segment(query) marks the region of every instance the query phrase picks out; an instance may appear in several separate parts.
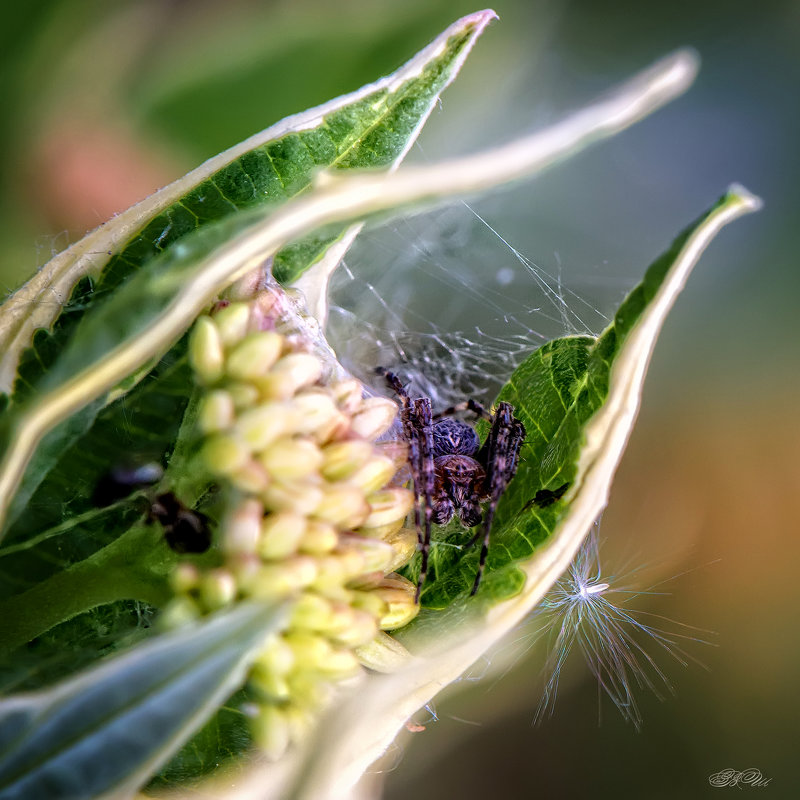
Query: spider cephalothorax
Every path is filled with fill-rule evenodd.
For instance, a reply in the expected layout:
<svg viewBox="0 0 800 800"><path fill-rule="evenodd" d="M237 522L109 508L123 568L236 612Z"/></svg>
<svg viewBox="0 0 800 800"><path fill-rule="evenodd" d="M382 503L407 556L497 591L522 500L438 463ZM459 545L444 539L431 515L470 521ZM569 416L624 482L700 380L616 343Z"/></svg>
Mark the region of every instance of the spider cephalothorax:
<svg viewBox="0 0 800 800"><path fill-rule="evenodd" d="M472 546L482 535L483 541L478 570L472 590L474 595L480 584L487 555L491 525L498 501L516 472L520 448L525 438L525 427L513 415L514 408L507 402L499 402L495 413L491 414L472 399L433 416L430 398L411 398L399 378L391 372L378 369L401 400L401 418L404 434L409 446L409 461L415 496L415 520L422 560L416 595L417 601L426 576L432 524L444 525L456 515L464 527L471 528L483 522L482 527L467 544ZM471 426L449 416L460 411L469 411L488 420L492 426L482 446L476 432ZM482 504L488 504L484 515L481 508Z"/></svg>

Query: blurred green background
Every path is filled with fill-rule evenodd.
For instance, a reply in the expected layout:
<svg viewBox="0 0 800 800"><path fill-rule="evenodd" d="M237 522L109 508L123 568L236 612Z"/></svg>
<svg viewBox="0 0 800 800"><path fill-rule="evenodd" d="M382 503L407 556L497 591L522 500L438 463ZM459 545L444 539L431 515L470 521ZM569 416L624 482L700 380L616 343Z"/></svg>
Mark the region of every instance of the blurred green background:
<svg viewBox="0 0 800 800"><path fill-rule="evenodd" d="M800 298L797 141L800 137L800 5L796 2L576 2L505 0L494 7L499 13L408 157L418 163L487 146L544 125L678 46L692 45L702 57L701 77L686 96L627 132L530 182L470 203L506 240L591 305L608 314L672 237L736 180L765 199L764 211L734 224L709 249L671 316L653 359L639 421L623 460L602 525L607 565L654 563L653 582L690 571L659 588L672 594L641 598L640 608L710 630L714 647L688 647L709 669L661 661L677 693L662 702L640 691L644 728L636 733L604 699L600 725L596 686L576 653L563 679L554 717L539 728L530 724L540 696L542 653L535 649L500 681L465 682L435 705L439 719L390 757L384 779L388 798L578 797L672 798L738 791L709 787L708 776L725 768L757 768L773 781L765 788L743 788L772 798L800 796L795 767L800 711L797 565L800 561L800 437L796 307ZM7 9L0 37L2 136L0 285L9 290L73 239L203 160L285 116L356 88L397 67L453 20L477 8L460 0L246 2L36 0ZM529 310L529 329L555 336L581 327L572 318L562 319L505 247L461 205L449 215L432 215L367 231L348 261L353 277L342 281L335 301L345 309L362 284L374 285L405 327L436 333L490 326L502 338L502 298ZM563 293L573 313L583 313L579 300ZM603 327L597 315L586 326Z"/></svg>

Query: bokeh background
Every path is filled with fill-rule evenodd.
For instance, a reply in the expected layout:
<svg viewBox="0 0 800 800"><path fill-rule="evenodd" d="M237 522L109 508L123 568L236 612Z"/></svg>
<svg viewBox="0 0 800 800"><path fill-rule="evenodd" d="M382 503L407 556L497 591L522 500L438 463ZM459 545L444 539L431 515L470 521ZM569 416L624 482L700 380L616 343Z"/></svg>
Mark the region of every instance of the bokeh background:
<svg viewBox="0 0 800 800"><path fill-rule="evenodd" d="M638 696L645 724L638 733L604 700L598 716L597 686L577 656L567 666L553 718L537 728L531 724L541 693L542 647L534 647L499 680L466 681L435 704L437 718L394 753L382 775L388 798L566 797L673 798L739 791L709 787L708 776L724 768L757 768L772 781L765 788L743 788L772 798L800 796L797 772L800 563L800 390L796 307L800 299L797 143L800 139L800 3L786 2L618 2L498 0L498 14L408 157L419 163L489 145L539 127L678 46L692 45L703 58L702 74L689 94L636 127L519 187L470 202L471 208L548 275L572 312L562 317L506 247L464 206L367 231L349 258L334 299L341 310L376 295L353 289L371 285L393 312L375 311L374 325L421 331L421 337L489 326L502 339L502 318L493 306L503 299L529 309L528 329L551 336L579 329L584 302L607 314L675 235L736 180L764 198L766 208L726 229L704 257L673 312L655 352L640 415L602 523L606 566L649 564L648 581L669 594L641 597L638 608L705 629L709 645L686 646L707 668L660 660L677 694L661 702L644 690ZM6 8L0 36L0 237L0 286L9 290L82 233L219 151L277 120L390 72L459 16L478 9L462 0L129 1L38 0ZM602 328L598 315L586 326Z"/></svg>

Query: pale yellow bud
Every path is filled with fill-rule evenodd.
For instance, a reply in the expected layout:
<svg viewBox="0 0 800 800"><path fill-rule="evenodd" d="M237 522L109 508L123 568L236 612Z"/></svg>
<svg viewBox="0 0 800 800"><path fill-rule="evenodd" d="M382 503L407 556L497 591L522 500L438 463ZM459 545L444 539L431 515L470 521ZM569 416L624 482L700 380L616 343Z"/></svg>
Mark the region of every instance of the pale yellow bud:
<svg viewBox="0 0 800 800"><path fill-rule="evenodd" d="M196 602L191 598L185 595L172 599L161 613L158 620L160 625L167 629L173 629L178 628L192 622L201 616L201 611Z"/></svg>
<svg viewBox="0 0 800 800"><path fill-rule="evenodd" d="M286 634L285 639L292 650L295 658L296 667L300 670L318 669L331 654L334 649L325 637L316 633L294 629Z"/></svg>
<svg viewBox="0 0 800 800"><path fill-rule="evenodd" d="M360 382L354 379L349 379L335 383L330 387L334 399L339 409L349 416L351 416L359 410L362 404L363 388Z"/></svg>
<svg viewBox="0 0 800 800"><path fill-rule="evenodd" d="M300 434L313 435L318 442L322 443L327 441L341 426L342 415L336 407L330 395L322 391L306 391L297 395L289 402L292 412L289 432Z"/></svg>
<svg viewBox="0 0 800 800"><path fill-rule="evenodd" d="M259 543L263 513L263 506L256 499L246 499L240 503L228 517L223 527L222 549L229 554L256 554Z"/></svg>
<svg viewBox="0 0 800 800"><path fill-rule="evenodd" d="M322 450L324 459L321 469L321 473L327 480L334 481L346 479L364 465L370 458L374 452L372 443L363 439L351 439L327 444Z"/></svg>
<svg viewBox="0 0 800 800"><path fill-rule="evenodd" d="M248 683L261 697L269 702L283 702L290 699L290 689L286 677L264 668L257 661L251 669L248 678Z"/></svg>
<svg viewBox="0 0 800 800"><path fill-rule="evenodd" d="M419 612L419 606L415 602L416 586L405 578L396 574L392 574L384 579L379 586L371 590L388 604L388 612L382 616L379 623L382 630L391 630L408 624Z"/></svg>
<svg viewBox="0 0 800 800"><path fill-rule="evenodd" d="M248 303L231 303L216 311L213 318L218 329L221 340L226 347L230 347L244 339L248 332L251 318L251 311Z"/></svg>
<svg viewBox="0 0 800 800"><path fill-rule="evenodd" d="M264 704L259 709L258 715L251 722L251 728L256 745L262 750L269 759L278 760L286 751L290 742L290 729L286 718L282 711L273 704Z"/></svg>
<svg viewBox="0 0 800 800"><path fill-rule="evenodd" d="M352 648L365 644L374 638L378 632L378 623L376 617L363 610L355 609L345 606L340 606L334 615L329 628L326 633L333 642L340 646Z"/></svg>
<svg viewBox="0 0 800 800"><path fill-rule="evenodd" d="M259 460L268 471L283 481L291 481L299 478L303 478L312 473L318 472L323 462L323 456L318 446L311 440L304 438L296 438L282 437L268 446L266 450L260 454Z"/></svg>
<svg viewBox="0 0 800 800"><path fill-rule="evenodd" d="M258 547L258 553L264 558L270 560L282 559L294 554L297 550L306 533L308 524L305 516L289 511L270 513L263 520L261 524L261 535Z"/></svg>
<svg viewBox="0 0 800 800"><path fill-rule="evenodd" d="M352 418L351 427L354 432L366 439L374 439L389 430L397 416L397 407L395 403L387 398L377 397L371 397L363 400L362 409Z"/></svg>
<svg viewBox="0 0 800 800"><path fill-rule="evenodd" d="M187 562L181 562L174 569L170 577L170 583L174 591L178 594L185 594L192 591L199 586L201 574L197 566Z"/></svg>
<svg viewBox="0 0 800 800"><path fill-rule="evenodd" d="M287 675L295 665L295 659L293 651L283 636L275 636L270 638L269 642L258 654L256 658L256 664L260 665L263 670L268 670L279 675Z"/></svg>
<svg viewBox="0 0 800 800"><path fill-rule="evenodd" d="M361 671L361 666L358 659L352 651L348 649L333 649L319 666L320 670L326 674L329 678L334 678L339 680L356 675Z"/></svg>
<svg viewBox="0 0 800 800"><path fill-rule="evenodd" d="M374 492L386 485L396 472L396 466L390 458L376 454L365 464L347 479L347 482L358 487L367 494Z"/></svg>
<svg viewBox="0 0 800 800"><path fill-rule="evenodd" d="M381 454L391 459L395 465L396 469L399 470L408 465L409 447L407 442L396 440L391 440L374 443L374 447L379 450Z"/></svg>
<svg viewBox="0 0 800 800"><path fill-rule="evenodd" d="M234 429L241 439L246 442L253 452L261 452L281 436L286 433L290 423L289 412L286 405L281 403L266 403L255 407L244 410L240 415L235 424Z"/></svg>
<svg viewBox="0 0 800 800"><path fill-rule="evenodd" d="M260 331L248 335L233 347L227 358L225 368L226 374L234 380L250 381L260 379L272 370L282 350L284 341L282 336L272 331Z"/></svg>
<svg viewBox="0 0 800 800"><path fill-rule="evenodd" d="M393 556L387 565L385 571L388 572L394 571L405 565L413 558L418 546L418 536L416 530L404 527L396 531L390 533L383 537L383 541L390 545L393 551Z"/></svg>
<svg viewBox="0 0 800 800"><path fill-rule="evenodd" d="M297 600L292 610L290 625L290 629L303 629L320 632L326 631L332 624L333 613L330 601L312 592L305 592Z"/></svg>
<svg viewBox="0 0 800 800"><path fill-rule="evenodd" d="M377 619L385 616L389 609L388 604L381 596L370 590L353 589L349 597L352 607L360 609Z"/></svg>
<svg viewBox="0 0 800 800"><path fill-rule="evenodd" d="M321 501L314 511L314 517L329 522L341 528L355 528L362 524L370 513L370 507L367 502L362 491L356 487L345 484L329 484L324 487L324 494Z"/></svg>
<svg viewBox="0 0 800 800"><path fill-rule="evenodd" d="M204 383L211 384L219 380L223 373L224 359L223 345L219 335L219 331L211 318L207 316L201 316L196 321L191 333L188 352L189 361L199 380Z"/></svg>
<svg viewBox="0 0 800 800"><path fill-rule="evenodd" d="M200 586L200 596L208 609L217 609L230 603L235 599L237 592L237 586L234 576L227 570L220 568L207 572L202 578Z"/></svg>
<svg viewBox="0 0 800 800"><path fill-rule="evenodd" d="M367 529L377 528L399 520L404 520L413 506L413 496L410 491L399 487L390 487L374 493L367 498L371 509L369 516L363 523L361 527Z"/></svg>
<svg viewBox="0 0 800 800"><path fill-rule="evenodd" d="M395 558L395 552L391 545L384 541L351 534L341 534L339 542L339 549L343 552L350 549L357 551L364 557L363 570L368 573L376 571L385 572L389 571L388 566Z"/></svg>
<svg viewBox="0 0 800 800"><path fill-rule="evenodd" d="M241 467L237 469L228 476L233 484L241 491L253 494L259 494L264 491L271 481L271 477L265 468L255 460L251 459Z"/></svg>
<svg viewBox="0 0 800 800"><path fill-rule="evenodd" d="M310 514L319 506L323 499L323 490L319 486L309 483L302 483L298 482L286 483L275 481L268 487L261 496L268 508L274 511L290 511L303 516Z"/></svg>
<svg viewBox="0 0 800 800"><path fill-rule="evenodd" d="M263 396L270 399L281 400L289 399L300 389L314 384L322 374L322 364L317 357L309 353L289 353L278 360L267 374L258 380L257 384Z"/></svg>
<svg viewBox="0 0 800 800"><path fill-rule="evenodd" d="M222 433L210 436L203 444L201 454L204 461L208 468L218 475L229 475L241 468L250 460L250 451L247 445L237 436L233 433Z"/></svg>
<svg viewBox="0 0 800 800"><path fill-rule="evenodd" d="M254 407L260 400L260 394L256 386L250 383L244 382L230 382L226 384L226 388L233 400L235 409L240 411Z"/></svg>
<svg viewBox="0 0 800 800"><path fill-rule="evenodd" d="M202 433L209 434L225 430L233 424L235 413L234 399L229 392L222 390L213 390L202 399L198 413L198 423Z"/></svg>
<svg viewBox="0 0 800 800"><path fill-rule="evenodd" d="M251 595L258 599L272 599L281 598L298 593L312 584L318 578L318 568L314 559L307 556L295 556L279 563L263 565L259 570L255 580L247 587Z"/></svg>
<svg viewBox="0 0 800 800"><path fill-rule="evenodd" d="M332 524L312 519L309 521L302 540L299 547L300 551L312 555L320 555L328 553L334 549L338 543L338 533L336 529Z"/></svg>

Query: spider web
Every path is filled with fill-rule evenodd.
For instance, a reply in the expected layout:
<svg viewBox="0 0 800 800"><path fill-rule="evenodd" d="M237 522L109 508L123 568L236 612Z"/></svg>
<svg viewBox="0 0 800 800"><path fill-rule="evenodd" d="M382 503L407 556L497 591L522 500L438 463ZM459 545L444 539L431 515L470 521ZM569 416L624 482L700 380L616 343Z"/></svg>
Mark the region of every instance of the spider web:
<svg viewBox="0 0 800 800"><path fill-rule="evenodd" d="M435 410L468 397L489 405L513 371L531 352L550 339L566 335L597 334L608 324L609 316L623 293L613 281L598 283L593 267L565 266L554 250L539 257L546 265L532 259L504 235L497 208L481 212L464 202L443 209L363 231L331 282L327 336L346 369L384 394L386 390L370 369L380 365L395 372L411 384L411 391L432 398ZM591 291L592 300L583 298Z"/></svg>

